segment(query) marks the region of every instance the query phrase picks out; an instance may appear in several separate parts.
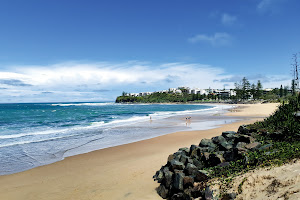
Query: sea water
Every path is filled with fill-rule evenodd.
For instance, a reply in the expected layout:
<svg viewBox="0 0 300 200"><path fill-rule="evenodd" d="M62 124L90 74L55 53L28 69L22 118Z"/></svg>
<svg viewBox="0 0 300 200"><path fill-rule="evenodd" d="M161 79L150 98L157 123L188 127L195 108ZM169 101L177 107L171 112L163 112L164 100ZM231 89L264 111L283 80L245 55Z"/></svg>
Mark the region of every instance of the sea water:
<svg viewBox="0 0 300 200"><path fill-rule="evenodd" d="M99 103L41 103L19 104L0 104L0 175L9 174L22 171L61 160L66 157L91 151L119 145L142 140L181 130L189 130L188 121L183 117L195 114L207 115L209 113L215 113L220 112L225 108L219 106L192 104L119 104L108 102L103 102ZM208 122L203 121L198 123L197 129L209 126ZM212 125L217 125L215 121ZM173 116L182 116L177 118Z"/></svg>

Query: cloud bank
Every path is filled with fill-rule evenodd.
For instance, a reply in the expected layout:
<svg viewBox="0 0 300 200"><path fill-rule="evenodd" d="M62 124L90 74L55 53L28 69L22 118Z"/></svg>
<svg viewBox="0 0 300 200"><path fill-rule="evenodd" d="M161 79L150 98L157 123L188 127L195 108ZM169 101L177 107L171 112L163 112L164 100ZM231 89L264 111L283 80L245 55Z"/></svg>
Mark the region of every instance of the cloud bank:
<svg viewBox="0 0 300 200"><path fill-rule="evenodd" d="M157 65L149 63L143 63L134 61L123 63L110 63L106 62L92 63L88 63L68 62L45 66L11 66L5 71L0 71L0 88L1 102L9 103L18 102L46 102L79 101L102 101L113 100L124 91L129 92L156 91L166 89L172 87L185 86L203 88L223 88L225 84L227 88L232 87L237 78L233 75L228 74L221 68L195 63L166 63ZM270 78L269 82L272 83L272 77Z"/></svg>

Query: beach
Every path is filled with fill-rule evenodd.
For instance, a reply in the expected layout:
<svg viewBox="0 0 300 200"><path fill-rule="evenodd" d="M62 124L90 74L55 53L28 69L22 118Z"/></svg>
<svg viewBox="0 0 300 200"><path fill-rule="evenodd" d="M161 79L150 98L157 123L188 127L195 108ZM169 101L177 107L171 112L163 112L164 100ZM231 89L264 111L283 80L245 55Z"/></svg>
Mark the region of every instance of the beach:
<svg viewBox="0 0 300 200"><path fill-rule="evenodd" d="M152 177L159 168L166 163L169 154L173 153L182 147L189 147L193 144L198 144L202 138L210 138L221 134L222 132L231 130L236 131L240 125L251 123L261 120L274 112L279 104L246 104L240 105L225 115L233 117L239 117L239 121L222 125L217 128L206 130L202 130L177 132L145 140L99 150L79 155L68 157L61 161L15 174L0 176L0 199L13 200L26 199L85 199L109 199L113 200L122 199L162 199L157 194L155 189L159 184L153 181Z"/></svg>

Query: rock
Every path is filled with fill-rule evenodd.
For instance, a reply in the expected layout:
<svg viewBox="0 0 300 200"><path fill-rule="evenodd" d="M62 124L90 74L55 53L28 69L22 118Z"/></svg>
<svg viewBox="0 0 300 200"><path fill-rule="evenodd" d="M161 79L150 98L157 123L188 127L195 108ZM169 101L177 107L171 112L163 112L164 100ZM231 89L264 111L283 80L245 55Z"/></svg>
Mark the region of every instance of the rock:
<svg viewBox="0 0 300 200"><path fill-rule="evenodd" d="M250 150L253 151L254 151L260 148L261 147L261 143L257 142L252 142L254 143L247 144L245 147L245 148Z"/></svg>
<svg viewBox="0 0 300 200"><path fill-rule="evenodd" d="M185 176L183 179L183 184L184 188L193 187L194 182L194 178L190 176Z"/></svg>
<svg viewBox="0 0 300 200"><path fill-rule="evenodd" d="M222 155L218 154L210 154L209 156L208 165L212 167L212 166L216 166L221 163L225 161L225 160Z"/></svg>
<svg viewBox="0 0 300 200"><path fill-rule="evenodd" d="M198 170L197 172L194 180L198 182L203 181L207 181L209 178L209 172L208 172L205 170Z"/></svg>
<svg viewBox="0 0 300 200"><path fill-rule="evenodd" d="M198 168L193 164L188 163L185 168L185 170L184 170L187 175L193 175L193 177L198 170Z"/></svg>
<svg viewBox="0 0 300 200"><path fill-rule="evenodd" d="M225 131L227 132L222 132L222 136L228 141L232 141L233 140L237 137L237 133L233 131Z"/></svg>
<svg viewBox="0 0 300 200"><path fill-rule="evenodd" d="M189 157L185 155L183 155L181 156L179 161L183 163L184 165L186 163Z"/></svg>
<svg viewBox="0 0 300 200"><path fill-rule="evenodd" d="M157 180L158 183L161 183L163 179L164 178L162 169L158 171L157 171L153 178L156 180Z"/></svg>
<svg viewBox="0 0 300 200"><path fill-rule="evenodd" d="M243 148L248 144L244 142L243 142L239 142L236 144L236 148Z"/></svg>
<svg viewBox="0 0 300 200"><path fill-rule="evenodd" d="M209 159L210 153L206 152L201 155L201 160L204 164L204 166L208 166L209 164Z"/></svg>
<svg viewBox="0 0 300 200"><path fill-rule="evenodd" d="M273 145L272 144L269 144L265 145L259 148L259 150L266 150L270 149Z"/></svg>
<svg viewBox="0 0 300 200"><path fill-rule="evenodd" d="M190 156L192 152L195 148L199 147L195 145L191 145L190 149L189 153L190 151Z"/></svg>
<svg viewBox="0 0 300 200"><path fill-rule="evenodd" d="M170 168L166 167L163 169L164 175L164 179L166 187L167 187L169 188L172 182L173 174L173 172L169 171L169 169Z"/></svg>
<svg viewBox="0 0 300 200"><path fill-rule="evenodd" d="M168 197L168 192L169 192L167 188L163 185L162 184L157 188L157 192L163 199L167 199Z"/></svg>
<svg viewBox="0 0 300 200"><path fill-rule="evenodd" d="M221 200L234 200L236 198L237 194L235 193L228 193L230 194L226 193L228 194L223 194Z"/></svg>
<svg viewBox="0 0 300 200"><path fill-rule="evenodd" d="M192 188L191 193L193 198L201 197L202 196L204 192L205 184L204 185L201 181L200 183L194 183L194 187Z"/></svg>
<svg viewBox="0 0 300 200"><path fill-rule="evenodd" d="M220 151L227 151L233 148L232 144L231 144L226 141L219 143L218 146Z"/></svg>
<svg viewBox="0 0 300 200"><path fill-rule="evenodd" d="M196 159L193 159L193 163L198 169L199 170L204 168L204 164L200 161Z"/></svg>
<svg viewBox="0 0 300 200"><path fill-rule="evenodd" d="M218 200L219 199L217 193L217 191L214 191L214 192L209 188L211 187L207 187L206 186L204 195L206 200Z"/></svg>
<svg viewBox="0 0 300 200"><path fill-rule="evenodd" d="M182 148L180 148L179 151L183 152L185 155L189 155L190 151L190 149L186 147Z"/></svg>
<svg viewBox="0 0 300 200"><path fill-rule="evenodd" d="M214 152L216 147L200 147L199 149L200 153L208 152L212 153L210 152Z"/></svg>
<svg viewBox="0 0 300 200"><path fill-rule="evenodd" d="M234 148L236 149L232 149L229 151L225 152L223 156L224 158L227 162L234 161L244 158L243 157L239 152L238 149Z"/></svg>
<svg viewBox="0 0 300 200"><path fill-rule="evenodd" d="M198 158L200 154L200 147L194 147L190 154L190 157L193 158Z"/></svg>
<svg viewBox="0 0 300 200"><path fill-rule="evenodd" d="M190 187L185 189L184 189L183 193L187 196L191 198L192 194L191 195L192 188Z"/></svg>
<svg viewBox="0 0 300 200"><path fill-rule="evenodd" d="M234 139L234 143L236 144L240 142L243 142L249 144L247 143L251 143L255 141L256 140L252 137L247 135L237 135L239 136Z"/></svg>
<svg viewBox="0 0 300 200"><path fill-rule="evenodd" d="M207 147L215 149L216 147L216 146L212 141L211 139L202 139L199 145L199 147Z"/></svg>
<svg viewBox="0 0 300 200"><path fill-rule="evenodd" d="M178 169L179 170L183 170L185 167L183 163L174 159L170 161L170 164L173 170Z"/></svg>
<svg viewBox="0 0 300 200"><path fill-rule="evenodd" d="M168 160L167 161L169 162L174 159L175 159L175 155L174 154L170 154L168 157Z"/></svg>
<svg viewBox="0 0 300 200"><path fill-rule="evenodd" d="M232 134L235 135L238 133L234 131L224 131L226 132L222 132L222 136L225 138L226 138L228 134Z"/></svg>
<svg viewBox="0 0 300 200"><path fill-rule="evenodd" d="M191 200L191 197L186 194L182 193L176 193L178 194L174 194L171 198L171 200Z"/></svg>
<svg viewBox="0 0 300 200"><path fill-rule="evenodd" d="M183 183L184 173L175 173L174 179L173 181L173 185L175 189L179 190L183 190Z"/></svg>
<svg viewBox="0 0 300 200"><path fill-rule="evenodd" d="M218 144L223 143L221 142L226 142L226 139L222 136L217 136L212 138L213 143Z"/></svg>
<svg viewBox="0 0 300 200"><path fill-rule="evenodd" d="M240 134L247 135L251 136L249 135L252 135L252 133L256 133L258 131L255 129L251 128L246 125L243 125L239 127L238 132Z"/></svg>
<svg viewBox="0 0 300 200"><path fill-rule="evenodd" d="M229 162L224 162L219 164L218 165L218 166L223 167L229 166L230 165Z"/></svg>

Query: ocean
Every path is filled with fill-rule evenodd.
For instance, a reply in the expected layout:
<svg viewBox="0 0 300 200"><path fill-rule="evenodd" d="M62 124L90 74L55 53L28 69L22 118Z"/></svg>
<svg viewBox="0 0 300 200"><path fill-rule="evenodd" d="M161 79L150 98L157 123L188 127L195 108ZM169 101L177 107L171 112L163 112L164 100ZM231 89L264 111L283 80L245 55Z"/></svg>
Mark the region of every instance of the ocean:
<svg viewBox="0 0 300 200"><path fill-rule="evenodd" d="M98 103L54 103L0 104L0 175L10 174L59 161L67 157L92 151L151 138L155 137L176 131L187 130L206 129L226 122L216 118L212 120L207 116L212 116L225 111L229 106L223 106L192 104L118 104L110 102L102 102ZM189 116L201 116L203 118L197 118L191 124L191 120L185 120Z"/></svg>

